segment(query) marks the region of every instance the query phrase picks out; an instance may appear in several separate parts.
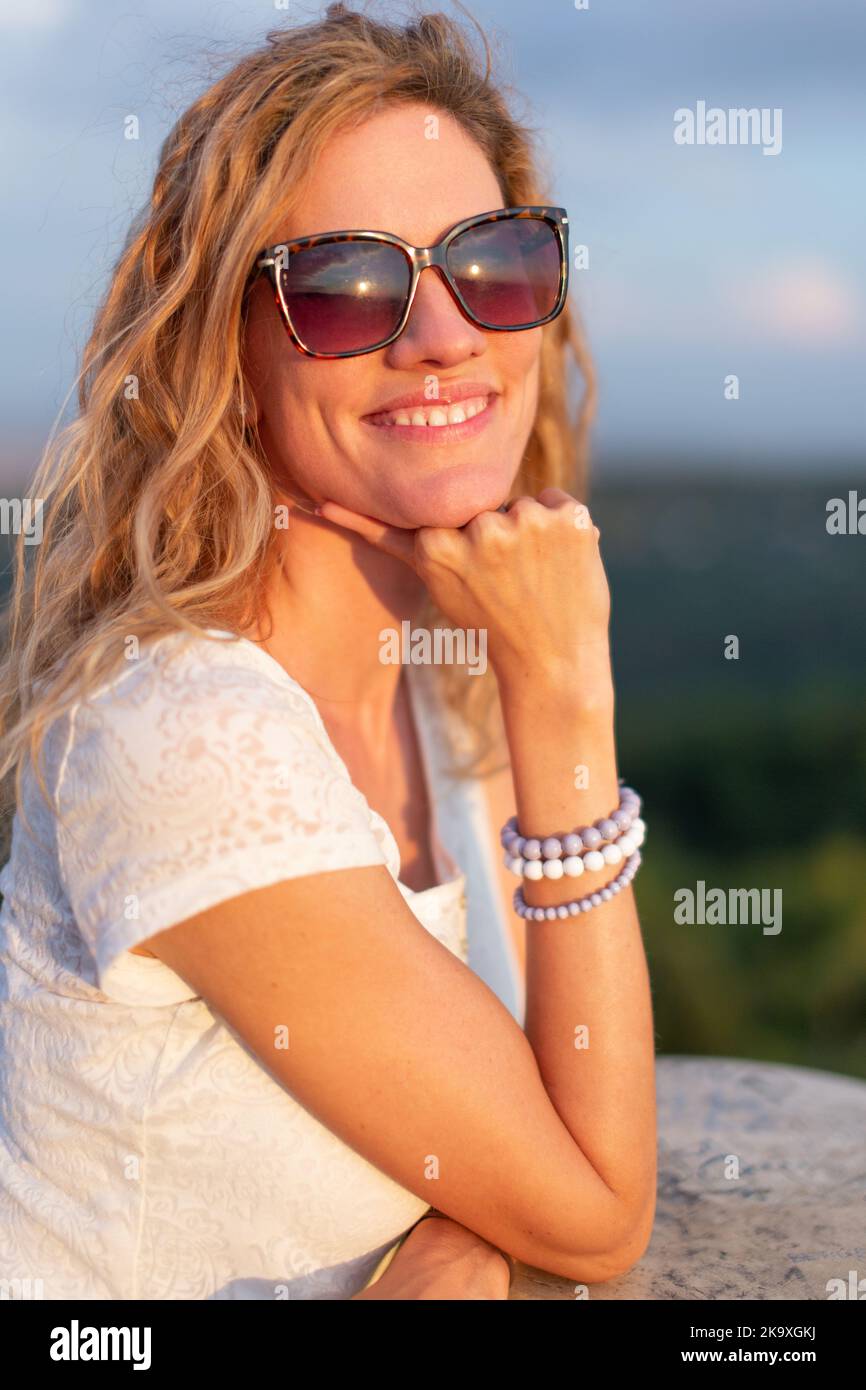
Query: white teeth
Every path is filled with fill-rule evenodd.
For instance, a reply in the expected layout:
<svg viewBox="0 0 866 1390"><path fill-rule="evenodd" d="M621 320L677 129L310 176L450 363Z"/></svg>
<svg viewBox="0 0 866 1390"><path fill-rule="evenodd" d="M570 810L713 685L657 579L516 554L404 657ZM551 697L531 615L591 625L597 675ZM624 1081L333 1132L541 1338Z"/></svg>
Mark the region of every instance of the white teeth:
<svg viewBox="0 0 866 1390"><path fill-rule="evenodd" d="M405 409L375 417L376 423L389 426L393 425L437 428L446 425L463 423L485 410L490 402L488 397L479 397L469 399L458 404L429 406Z"/></svg>

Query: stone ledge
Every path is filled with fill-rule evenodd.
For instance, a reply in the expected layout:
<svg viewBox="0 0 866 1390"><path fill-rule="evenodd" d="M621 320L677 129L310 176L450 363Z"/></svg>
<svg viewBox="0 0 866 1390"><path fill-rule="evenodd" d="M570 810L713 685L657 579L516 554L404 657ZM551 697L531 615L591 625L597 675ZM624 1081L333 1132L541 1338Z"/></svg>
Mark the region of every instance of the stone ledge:
<svg viewBox="0 0 866 1390"><path fill-rule="evenodd" d="M866 1279L866 1083L857 1079L793 1066L736 1059L661 1056L656 1067L659 1131L658 1203L652 1240L640 1263L621 1278L588 1288L593 1300L760 1300L829 1299L828 1280L849 1280L849 1270ZM565 1279L519 1264L510 1295L511 1299L575 1299L574 1286ZM725 1176L729 1155L737 1159L739 1176Z"/></svg>

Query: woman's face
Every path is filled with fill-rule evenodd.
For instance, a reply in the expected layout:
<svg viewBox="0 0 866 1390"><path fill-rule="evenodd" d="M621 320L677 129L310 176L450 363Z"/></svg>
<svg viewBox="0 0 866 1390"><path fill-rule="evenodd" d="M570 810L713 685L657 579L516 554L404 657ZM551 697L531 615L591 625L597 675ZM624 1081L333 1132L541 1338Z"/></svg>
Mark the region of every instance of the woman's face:
<svg viewBox="0 0 866 1390"><path fill-rule="evenodd" d="M536 413L542 329L503 333L481 331L465 318L437 270L423 271L404 333L387 348L353 358L326 360L305 357L290 342L265 277L253 287L246 326L245 363L258 414L260 436L279 483L318 501L327 498L397 526L461 526L480 511L495 510L507 497L524 451ZM420 247L433 244L457 221L503 206L497 179L480 148L451 117L439 115L438 139L424 138L428 108L405 104L384 111L330 140L316 166L301 208L271 230L268 245L337 229L389 231ZM427 391L426 414L437 402L429 399L432 376L443 398L452 386L470 384L473 396L489 401L469 427L437 431L436 425L409 433L372 418L405 394Z"/></svg>

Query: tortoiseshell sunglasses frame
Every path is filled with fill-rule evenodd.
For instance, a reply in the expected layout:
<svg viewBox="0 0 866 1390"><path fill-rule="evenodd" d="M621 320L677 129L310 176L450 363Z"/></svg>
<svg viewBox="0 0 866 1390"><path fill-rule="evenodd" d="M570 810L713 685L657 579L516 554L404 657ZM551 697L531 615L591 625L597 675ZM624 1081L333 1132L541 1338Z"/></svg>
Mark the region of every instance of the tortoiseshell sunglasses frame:
<svg viewBox="0 0 866 1390"><path fill-rule="evenodd" d="M306 356L331 359L347 358L380 350L396 340L405 329L414 300L421 272L430 266L438 268L460 308L469 321L486 331L516 332L543 326L552 321L562 312L567 296L569 273L569 230L567 210L559 207L539 206L521 206L495 210L463 220L452 226L438 243L429 247L416 247L394 234L375 231L344 230L325 233L267 247L258 253L250 281L250 286L263 272L268 274L284 326L294 346ZM404 254L410 266L411 276L405 305L397 327L389 336L372 345L343 352L325 353L308 348L295 330L283 292L279 271L285 264L285 257L318 244L366 241L394 245ZM548 315L530 323L509 327L488 323L474 314L464 300L446 263L447 251L454 239L469 229L500 221L532 218L543 221L554 229L560 252L560 282L555 306Z"/></svg>

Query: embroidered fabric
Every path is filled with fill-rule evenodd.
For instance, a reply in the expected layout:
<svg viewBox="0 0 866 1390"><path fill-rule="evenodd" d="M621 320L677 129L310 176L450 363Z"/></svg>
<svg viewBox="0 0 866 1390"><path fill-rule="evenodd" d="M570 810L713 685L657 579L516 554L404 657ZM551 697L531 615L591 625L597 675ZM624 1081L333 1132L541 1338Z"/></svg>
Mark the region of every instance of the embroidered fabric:
<svg viewBox="0 0 866 1390"><path fill-rule="evenodd" d="M218 901L285 878L340 867L384 864L425 929L467 962L466 876L439 835L437 787L424 701L415 693L434 817L435 856L443 882L418 894L399 882L399 849L387 825L352 783L309 694L266 652L244 639L216 641L174 632L149 644L118 674L50 728L44 766L59 814L52 814L25 768L23 796L33 835L15 818L11 857L0 874L0 1028L0 1277L41 1281L42 1297L54 1299L340 1299L362 1288L384 1253L429 1207L342 1142L298 1103L175 973L156 959L130 954L130 947ZM484 884L486 956L505 930L491 915L492 887ZM463 841L479 830L477 805L448 823Z"/></svg>

